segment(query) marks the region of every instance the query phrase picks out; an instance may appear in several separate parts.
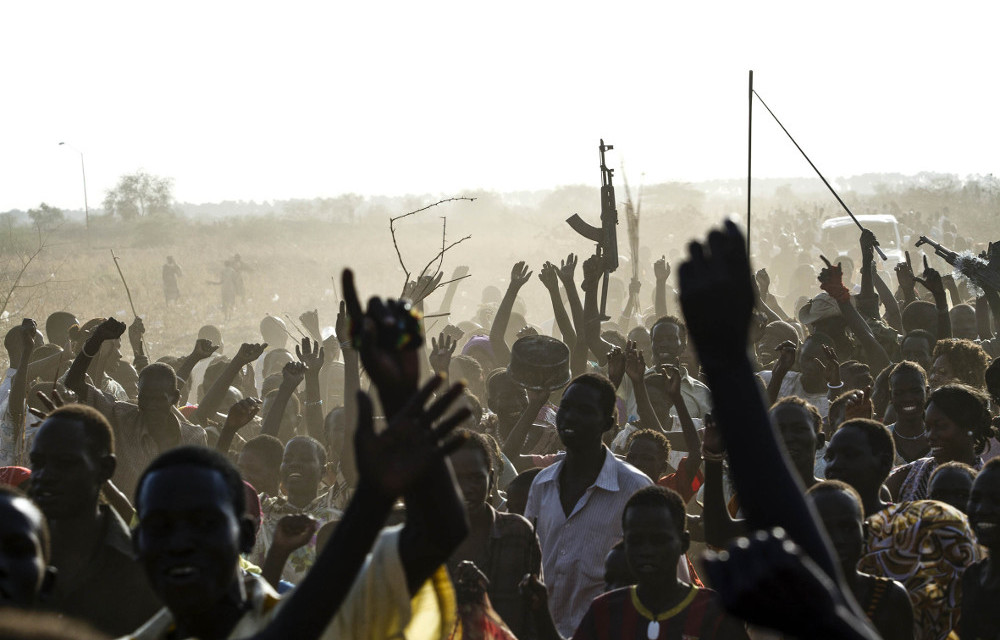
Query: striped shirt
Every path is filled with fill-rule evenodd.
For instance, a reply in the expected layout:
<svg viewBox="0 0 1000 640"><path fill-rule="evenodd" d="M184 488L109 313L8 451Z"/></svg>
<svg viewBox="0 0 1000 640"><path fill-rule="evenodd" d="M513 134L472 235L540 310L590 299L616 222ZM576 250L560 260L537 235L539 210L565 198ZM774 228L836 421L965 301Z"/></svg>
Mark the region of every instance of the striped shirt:
<svg viewBox="0 0 1000 640"><path fill-rule="evenodd" d="M542 553L543 570L549 595L550 613L562 637L570 637L593 599L602 593L604 584L604 559L613 546L622 539L621 515L626 503L635 491L652 483L648 477L636 468L618 459L605 447L605 461L595 482L586 491L568 517L564 513L559 494L559 475L565 463L564 459L540 471L531 485L524 517L535 522Z"/></svg>

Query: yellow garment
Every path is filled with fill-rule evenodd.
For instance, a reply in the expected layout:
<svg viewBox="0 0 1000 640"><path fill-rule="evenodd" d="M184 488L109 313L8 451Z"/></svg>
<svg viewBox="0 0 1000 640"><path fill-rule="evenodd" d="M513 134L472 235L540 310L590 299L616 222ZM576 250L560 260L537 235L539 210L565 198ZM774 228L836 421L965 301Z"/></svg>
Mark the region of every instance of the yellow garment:
<svg viewBox="0 0 1000 640"><path fill-rule="evenodd" d="M383 531L355 581L347 597L319 640L444 640L456 637L457 619L455 597L445 567L440 567L411 600L399 552L400 526ZM248 573L245 582L251 608L240 620L227 638L234 640L247 638L263 630L276 616L284 602L264 580ZM173 618L169 610L163 609L132 635L120 640L164 640L174 627ZM285 597L294 597L294 590Z"/></svg>

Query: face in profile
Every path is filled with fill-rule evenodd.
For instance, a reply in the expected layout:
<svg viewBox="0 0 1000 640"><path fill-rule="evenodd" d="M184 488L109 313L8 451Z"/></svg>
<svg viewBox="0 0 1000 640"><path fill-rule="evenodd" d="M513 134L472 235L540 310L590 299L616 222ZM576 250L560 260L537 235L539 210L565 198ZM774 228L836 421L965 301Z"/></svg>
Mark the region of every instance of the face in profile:
<svg viewBox="0 0 1000 640"><path fill-rule="evenodd" d="M31 501L21 496L2 494L0 498L0 580L0 610L6 607L25 608L33 607L46 584L48 572L43 545L43 515Z"/></svg>

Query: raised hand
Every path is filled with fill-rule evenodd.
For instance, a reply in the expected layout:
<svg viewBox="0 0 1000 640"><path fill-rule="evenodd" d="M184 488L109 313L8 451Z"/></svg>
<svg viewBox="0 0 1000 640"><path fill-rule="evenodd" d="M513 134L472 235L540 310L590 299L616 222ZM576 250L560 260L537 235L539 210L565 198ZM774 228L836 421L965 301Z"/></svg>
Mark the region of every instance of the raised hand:
<svg viewBox="0 0 1000 640"><path fill-rule="evenodd" d="M262 405L260 399L249 397L240 400L231 406L228 412L224 427L226 429L237 431L244 426L250 423L254 417L258 414Z"/></svg>
<svg viewBox="0 0 1000 640"><path fill-rule="evenodd" d="M720 431L714 419L710 413L706 413L703 420L704 426L704 431L702 437L702 456L706 459L712 459L725 454L726 447Z"/></svg>
<svg viewBox="0 0 1000 640"><path fill-rule="evenodd" d="M296 345L295 351L298 359L305 366L308 373L314 375L318 375L323 365L324 361L325 352L318 342L313 341L308 338L302 338L301 345Z"/></svg>
<svg viewBox="0 0 1000 640"><path fill-rule="evenodd" d="M128 328L129 342L134 348L138 346L141 350L142 339L145 333L145 329L144 324L141 318L137 316Z"/></svg>
<svg viewBox="0 0 1000 640"><path fill-rule="evenodd" d="M756 272L755 279L759 293L762 297L767 295L769 291L770 281L770 277L765 268L762 268Z"/></svg>
<svg viewBox="0 0 1000 640"><path fill-rule="evenodd" d="M558 271L558 275L565 285L573 283L575 275L575 271L578 260L577 255L570 253L565 260L560 260L560 267Z"/></svg>
<svg viewBox="0 0 1000 640"><path fill-rule="evenodd" d="M234 357L233 361L238 362L241 366L255 362L264 352L268 343L243 343Z"/></svg>
<svg viewBox="0 0 1000 640"><path fill-rule="evenodd" d="M531 277L532 273L524 261L519 261L512 267L509 288L513 288L520 289Z"/></svg>
<svg viewBox="0 0 1000 640"><path fill-rule="evenodd" d="M42 420L46 419L50 413L63 406L68 403L61 395L57 388L53 387L51 398L41 391L36 392L36 396L45 408L45 412L29 406L28 411L34 416Z"/></svg>
<svg viewBox="0 0 1000 640"><path fill-rule="evenodd" d="M850 297L850 293L843 283L843 273L841 263L835 265L831 264L825 256L821 255L820 257L826 265L820 272L818 279L821 285L821 289L839 302L844 302L848 301Z"/></svg>
<svg viewBox="0 0 1000 640"><path fill-rule="evenodd" d="M625 375L626 363L626 354L622 349L616 346L609 351L607 357L608 361L607 365L608 377L617 389Z"/></svg>
<svg viewBox="0 0 1000 640"><path fill-rule="evenodd" d="M899 285L904 292L913 291L915 280L910 254L907 250L905 253L905 262L899 262L894 269Z"/></svg>
<svg viewBox="0 0 1000 640"><path fill-rule="evenodd" d="M845 411L845 418L848 420L860 418L868 419L872 419L874 414L874 409L871 397L872 387L868 386L865 390L856 390L852 391L846 402Z"/></svg>
<svg viewBox="0 0 1000 640"><path fill-rule="evenodd" d="M214 345L211 340L201 338L196 341L194 348L190 355L200 361L205 359L211 356L219 349L219 345Z"/></svg>
<svg viewBox="0 0 1000 640"><path fill-rule="evenodd" d="M457 342L463 338L466 332L453 324L449 324L444 328L443 333L448 336L454 341Z"/></svg>
<svg viewBox="0 0 1000 640"><path fill-rule="evenodd" d="M349 345L351 341L350 330L350 317L347 311L345 300L341 300L335 322L335 334L337 339L341 345Z"/></svg>
<svg viewBox="0 0 1000 640"><path fill-rule="evenodd" d="M926 255L923 258L924 269L922 274L922 278L914 278L914 281L919 283L934 295L935 300L944 299L945 293L944 283L940 274L937 270L930 267Z"/></svg>
<svg viewBox="0 0 1000 640"><path fill-rule="evenodd" d="M683 397L681 391L681 384L682 376L680 371L677 367L669 365L661 365L658 370L664 376L664 388L667 395L675 405L683 401Z"/></svg>
<svg viewBox="0 0 1000 640"><path fill-rule="evenodd" d="M23 318L20 327L20 337L22 349L22 353L31 352L35 346L35 339L37 331L37 323L33 319L27 318ZM12 362L10 366L14 367L18 366L18 363Z"/></svg>
<svg viewBox="0 0 1000 640"><path fill-rule="evenodd" d="M308 544L319 527L319 521L306 514L284 515L277 523L273 537L272 544L282 550L290 552Z"/></svg>
<svg viewBox="0 0 1000 640"><path fill-rule="evenodd" d="M283 367L282 374L282 386L288 386L294 389L304 380L307 370L307 366L301 362L289 362Z"/></svg>
<svg viewBox="0 0 1000 640"><path fill-rule="evenodd" d="M429 355L429 360L433 371L446 377L449 371L450 361L457 346L457 341L442 331L437 339L432 338L432 349Z"/></svg>
<svg viewBox="0 0 1000 640"><path fill-rule="evenodd" d="M671 270L670 264L666 261L665 254L661 258L654 262L653 266L655 279L658 281L666 281L669 277Z"/></svg>
<svg viewBox="0 0 1000 640"><path fill-rule="evenodd" d="M375 434L372 401L365 392L358 392L358 425L355 440L355 451L360 481L390 501L403 494L420 479L430 467L461 446L464 438L447 436L471 414L468 408L462 408L441 421L437 427L431 428L464 392L464 384L453 385L428 408L423 407L432 394L442 383L441 376L434 376L429 382L409 397L391 417L388 425L381 433Z"/></svg>
<svg viewBox="0 0 1000 640"><path fill-rule="evenodd" d="M834 349L828 345L823 345L824 358L820 359L815 359L825 372L825 378L829 387L836 388L842 385L840 373L840 361Z"/></svg>
<svg viewBox="0 0 1000 640"><path fill-rule="evenodd" d="M419 277L417 281L408 283L404 290L403 297L408 299L415 305L419 304L437 288L441 281L443 276L443 272L439 272L435 275L424 275Z"/></svg>
<svg viewBox="0 0 1000 640"><path fill-rule="evenodd" d="M625 364L624 362L625 373L634 385L644 384L644 377L646 369L643 352L639 350L635 342L627 341L625 352Z"/></svg>
<svg viewBox="0 0 1000 640"><path fill-rule="evenodd" d="M350 319L349 328L350 338L354 348L358 351L365 369L377 388L387 415L391 417L417 390L419 375L419 361L417 349L424 343L418 314L407 300L384 300L374 297L369 300L367 311L362 310L355 287L353 273L345 269L342 280L346 310Z"/></svg>
<svg viewBox="0 0 1000 640"><path fill-rule="evenodd" d="M545 262L540 270L538 277L548 291L558 293L559 279L559 275L558 270L552 262Z"/></svg>
<svg viewBox="0 0 1000 640"><path fill-rule="evenodd" d="M779 528L771 532L757 531L752 538L744 538L734 543L726 553L706 552L704 564L714 589L719 592L724 606L732 614L748 622L761 625L795 637L816 637L817 626L845 609L842 595L836 584Z"/></svg>
<svg viewBox="0 0 1000 640"><path fill-rule="evenodd" d="M119 321L110 316L109 318L96 327L90 339L102 344L105 341L119 339L125 333L126 329L125 323Z"/></svg>
<svg viewBox="0 0 1000 640"><path fill-rule="evenodd" d="M729 362L735 357L746 357L748 333L755 300L751 271L742 234L731 221L727 221L724 229L713 231L705 244L693 242L689 245L690 259L682 264L680 271L681 302L689 331L703 363L707 360L719 359Z"/></svg>
<svg viewBox="0 0 1000 640"><path fill-rule="evenodd" d="M780 372L784 374L791 370L795 363L798 348L797 344L791 341L784 341L776 347L777 358L772 367L772 371L776 373Z"/></svg>
<svg viewBox="0 0 1000 640"><path fill-rule="evenodd" d="M547 589L536 574L526 574L522 579L518 586L519 591L522 598L530 610L536 613L543 612L548 615L548 598Z"/></svg>
<svg viewBox="0 0 1000 640"><path fill-rule="evenodd" d="M863 263L873 263L874 259L875 247L880 246L873 232L865 228L861 233L860 242Z"/></svg>
<svg viewBox="0 0 1000 640"><path fill-rule="evenodd" d="M585 291L589 291L598 286L599 279L603 272L603 259L596 254L589 257L583 264L583 279L581 283L581 288Z"/></svg>

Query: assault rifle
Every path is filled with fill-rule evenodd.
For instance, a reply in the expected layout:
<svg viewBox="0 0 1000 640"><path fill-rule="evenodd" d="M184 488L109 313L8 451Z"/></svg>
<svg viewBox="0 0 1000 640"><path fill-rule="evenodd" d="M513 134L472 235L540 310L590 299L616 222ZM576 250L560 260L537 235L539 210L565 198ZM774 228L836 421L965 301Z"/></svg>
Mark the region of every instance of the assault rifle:
<svg viewBox="0 0 1000 640"><path fill-rule="evenodd" d="M578 233L597 244L597 256L602 259L603 277L600 311L602 321L610 319L606 312L606 306L610 273L615 271L619 265L616 228L618 220L614 187L612 183L614 170L607 167L605 159L605 151L614 149L612 145L605 145L601 138L599 148L601 177L602 175L601 198L601 226L597 227L587 223L576 213L565 221Z"/></svg>
<svg viewBox="0 0 1000 640"><path fill-rule="evenodd" d="M980 288L989 288L1000 291L1000 243L990 243L988 252L986 256L976 256L972 254L960 254L946 248L925 236L920 236L915 246L919 247L925 244L933 248L936 255L940 257Z"/></svg>

